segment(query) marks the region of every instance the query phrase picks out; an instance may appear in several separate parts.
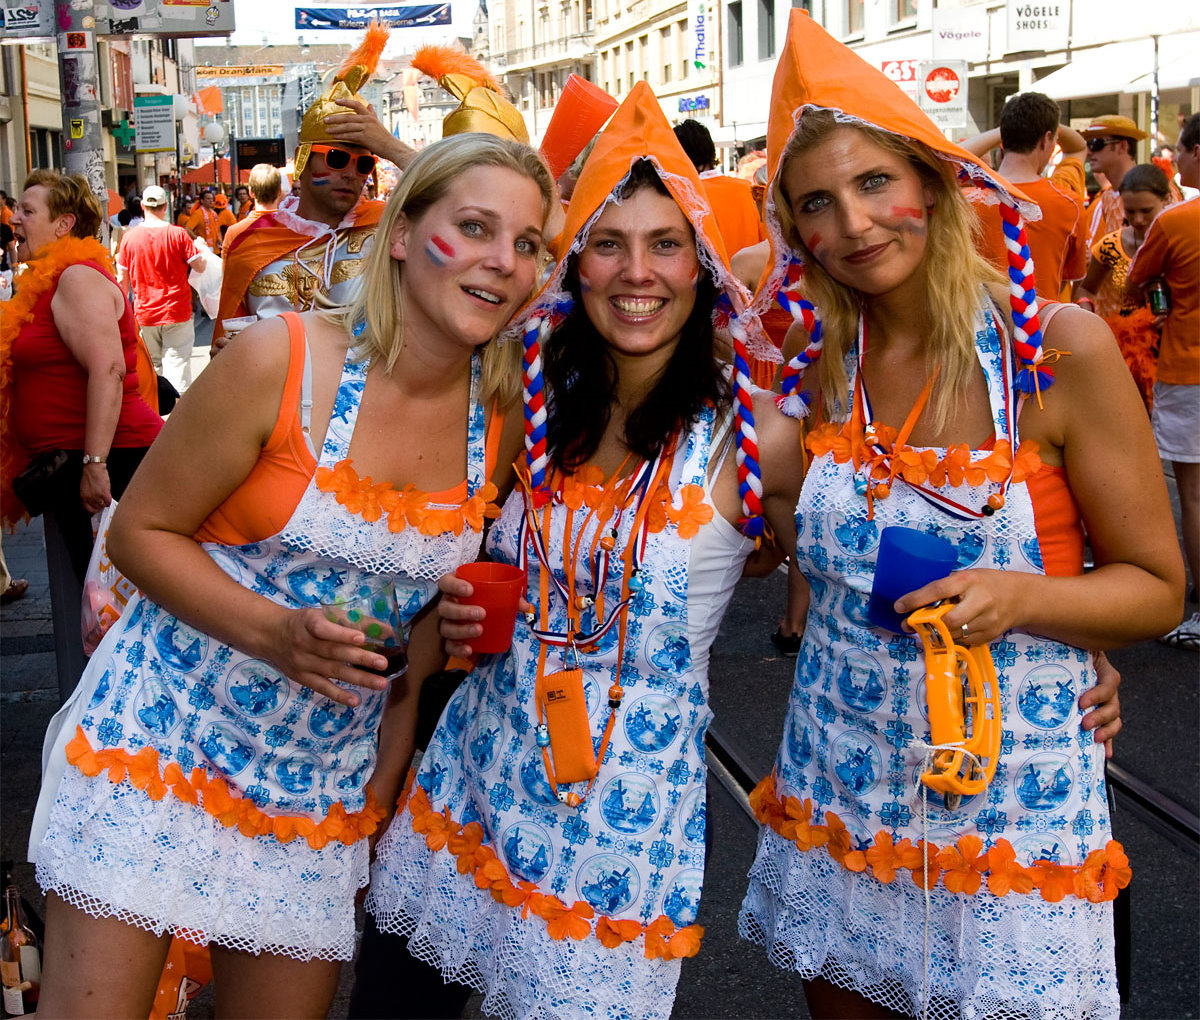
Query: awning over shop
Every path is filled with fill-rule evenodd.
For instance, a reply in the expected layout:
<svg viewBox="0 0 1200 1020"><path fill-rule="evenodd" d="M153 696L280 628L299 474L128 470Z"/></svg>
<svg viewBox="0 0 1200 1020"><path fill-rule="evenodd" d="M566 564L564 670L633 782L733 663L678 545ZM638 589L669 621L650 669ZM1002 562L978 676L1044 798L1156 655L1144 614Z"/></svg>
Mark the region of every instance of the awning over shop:
<svg viewBox="0 0 1200 1020"><path fill-rule="evenodd" d="M1034 88L1056 100L1078 99L1125 92L1132 77L1143 73L1153 66L1153 42L1149 39L1111 43L1077 53L1067 65L1034 82Z"/></svg>
<svg viewBox="0 0 1200 1020"><path fill-rule="evenodd" d="M1035 82L1035 89L1057 100L1078 99L1110 94L1150 92L1153 86L1154 44L1150 38L1112 43L1076 52L1069 63ZM1160 36L1158 53L1159 91L1200 86L1200 73L1195 54L1200 51L1200 31Z"/></svg>
<svg viewBox="0 0 1200 1020"><path fill-rule="evenodd" d="M1159 44L1159 90L1184 89L1200 85L1200 64L1196 56L1200 51L1200 32L1190 32L1161 37ZM1152 88L1153 71L1148 70L1128 83L1123 91L1129 93L1149 92Z"/></svg>

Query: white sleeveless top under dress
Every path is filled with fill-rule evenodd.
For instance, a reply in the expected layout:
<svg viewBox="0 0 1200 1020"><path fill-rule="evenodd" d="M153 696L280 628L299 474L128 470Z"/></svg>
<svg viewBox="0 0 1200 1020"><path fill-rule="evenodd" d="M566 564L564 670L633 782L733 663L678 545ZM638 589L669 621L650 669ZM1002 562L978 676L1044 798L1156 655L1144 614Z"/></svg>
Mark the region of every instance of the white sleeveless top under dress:
<svg viewBox="0 0 1200 1020"><path fill-rule="evenodd" d="M1001 510L976 520L947 512L898 478L870 519L853 464L827 453L813 458L797 508L797 561L811 588L811 603L775 768L753 797L763 827L740 919L741 935L765 946L772 963L808 978L820 976L907 1015L931 1017L1054 1019L1117 1017L1111 896L1123 855L1107 856L1111 837L1102 748L1080 725L1079 695L1096 682L1091 654L1079 648L1012 630L990 644L1002 700L1002 747L994 779L982 794L965 797L953 812L933 790L922 805L923 743L930 741L921 641L875 628L866 615L881 529L900 524L947 538L959 551L959 567L1044 573L1030 494L1025 482L1010 484ZM976 349L988 385L997 438L1018 445L1009 348L988 305L977 317ZM960 504L982 508L999 487L988 482L934 490ZM857 352L845 359L851 394L856 394ZM926 857L930 868L928 901L923 887Z"/></svg>
<svg viewBox="0 0 1200 1020"><path fill-rule="evenodd" d="M695 951L699 940L694 924L703 882L705 847L705 734L709 721L707 651L753 543L715 513L689 543L672 523L648 535L628 618L625 655L618 679L625 690L605 758L590 794L577 809L560 804L549 785L536 735L535 685L539 645L531 627L518 620L511 653L483 657L445 709L405 805L379 843L367 905L381 930L408 935L410 950L449 977L484 991L483 1011L505 1018L668 1018L683 956ZM709 409L681 440L668 484L673 507L707 489L714 414ZM618 627L613 625L592 651L579 650L594 746L597 750L608 715L607 692L616 672ZM509 563L525 562L525 502L519 490L509 498L487 541L492 558ZM623 564L598 552L578 573L601 578L607 607L620 601ZM553 500L548 559L558 584L566 584L563 569L567 509L557 493ZM580 512L568 538L594 550L595 516ZM549 629L558 633L564 626L563 600L551 587ZM633 514L626 511L618 521L615 548L627 547ZM539 599L539 563L529 551L529 597ZM691 618L694 597L704 603L698 634ZM598 625L593 608L584 612L583 633ZM550 648L546 670L559 669L559 651Z"/></svg>
<svg viewBox="0 0 1200 1020"><path fill-rule="evenodd" d="M30 842L38 883L94 917L113 917L156 933L178 929L194 941L303 959L350 959L355 945L354 894L369 878L367 841L384 814L365 790L375 765L378 728L387 692L357 688L359 707L342 706L284 677L277 669L197 630L138 594L99 646L71 699L53 719L47 737L38 816ZM370 363L349 350L318 467L289 522L271 538L239 546L201 544L217 565L240 584L289 609L310 607L359 575L393 575L404 626L436 595L436 578L478 555L478 531L425 535L415 525L391 532L387 516L370 524L317 486L318 474L347 458ZM485 484L485 413L477 398L481 367L477 357L472 368L467 460L469 497ZM301 413L306 433L312 376L307 361Z"/></svg>

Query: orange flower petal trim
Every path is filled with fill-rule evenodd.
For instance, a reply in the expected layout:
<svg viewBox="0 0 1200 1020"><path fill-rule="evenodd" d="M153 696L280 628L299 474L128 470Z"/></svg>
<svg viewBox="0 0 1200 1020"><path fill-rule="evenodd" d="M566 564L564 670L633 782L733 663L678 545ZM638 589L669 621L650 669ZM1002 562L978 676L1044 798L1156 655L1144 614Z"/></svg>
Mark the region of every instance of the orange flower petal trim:
<svg viewBox="0 0 1200 1020"><path fill-rule="evenodd" d="M494 899L514 909L520 909L523 919L534 913L545 922L549 936L556 941L570 939L580 941L592 935L607 948L613 949L645 935L644 956L649 959L677 959L697 955L705 929L698 924L679 928L664 914L645 926L634 920L596 916L593 907L585 901L577 901L569 906L555 896L542 893L534 883L526 881L513 882L502 862L491 847L482 842L483 831L477 822L462 827L451 818L448 807L441 812L433 810L426 791L417 784L407 798L413 831L423 835L431 850L445 850L456 857L457 870L464 875L472 874L476 887L490 890Z"/></svg>
<svg viewBox="0 0 1200 1020"><path fill-rule="evenodd" d="M1104 849L1092 851L1081 866L1069 866L1043 860L1026 867L1017 863L1015 850L1005 838L984 852L981 838L973 834L962 835L954 845L939 848L936 844L902 839L897 843L887 831L877 832L871 847L854 849L849 831L836 813L826 810L824 825L812 824L812 800L778 796L774 773L760 782L749 797L756 819L805 852L827 844L829 855L852 872L870 872L880 883L889 884L904 870L917 886L933 888L940 882L951 894L974 895L981 889L985 877L991 895L1030 894L1036 889L1045 901L1058 902L1070 894L1096 903L1110 901L1131 882L1132 871L1121 844L1111 839Z"/></svg>
<svg viewBox="0 0 1200 1020"><path fill-rule="evenodd" d="M93 749L81 727L77 727L76 735L65 747L67 761L91 778L105 771L113 784L126 780L155 800L162 800L169 792L183 802L200 807L227 828L236 828L248 838L269 834L284 844L301 835L313 849L319 850L333 840L350 845L374 832L386 814L377 804L370 788L366 788L366 804L360 812L348 813L341 802L334 803L323 820L315 821L307 816L271 815L263 812L249 799L231 792L225 780L218 776L210 777L202 767L195 767L187 777L177 762L171 762L160 772L158 751L148 745L134 754L119 748Z"/></svg>
<svg viewBox="0 0 1200 1020"><path fill-rule="evenodd" d="M1014 454L1009 439L997 439L990 453L973 461L965 444L950 447L940 460L934 450L896 445L897 430L885 425L875 423L876 443L887 451L883 456L872 455L859 436L856 444L853 420L844 423L826 422L813 429L804 442L815 458L832 453L835 463L842 464L854 460L857 467L865 463L872 463L871 476L875 481L887 481L891 472L913 485L941 487L947 484L956 487L965 484L978 487L987 479L995 483L1005 482L1011 469L1013 483L1021 483L1042 468L1037 442L1030 440L1022 441ZM886 465L889 457L893 466L890 473Z"/></svg>
<svg viewBox="0 0 1200 1020"><path fill-rule="evenodd" d="M377 522L386 515L389 531L398 533L413 525L423 535L431 536L451 532L458 535L467 527L476 532L482 531L485 518L499 517L500 509L494 502L499 492L493 483L487 482L460 505L451 507L435 506L428 494L409 484L400 491L387 482L374 483L370 476L359 476L350 458L345 458L331 468L318 466L315 476L317 488L321 491L334 494L338 503L351 513L361 517L368 522Z"/></svg>

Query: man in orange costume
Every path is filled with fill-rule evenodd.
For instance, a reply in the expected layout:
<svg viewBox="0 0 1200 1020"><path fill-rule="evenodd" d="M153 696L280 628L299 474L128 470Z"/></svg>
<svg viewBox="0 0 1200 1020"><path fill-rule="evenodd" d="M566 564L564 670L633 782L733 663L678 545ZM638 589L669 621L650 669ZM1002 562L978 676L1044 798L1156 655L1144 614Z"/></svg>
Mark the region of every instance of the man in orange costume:
<svg viewBox="0 0 1200 1020"><path fill-rule="evenodd" d="M750 184L743 180L722 174L716 167L716 149L707 127L694 120L685 120L674 127L674 132L699 174L727 250L730 256L765 239L765 233Z"/></svg>
<svg viewBox="0 0 1200 1020"><path fill-rule="evenodd" d="M1103 115L1096 118L1080 132L1087 144L1089 167L1097 177L1103 177L1106 184L1087 209L1089 250L1094 243L1123 225L1124 211L1119 196L1120 185L1126 173L1136 165L1136 142L1149 137L1129 118L1117 115Z"/></svg>
<svg viewBox="0 0 1200 1020"><path fill-rule="evenodd" d="M1171 463L1180 498L1183 549L1194 587L1200 580L1200 197L1172 206L1161 212L1149 229L1146 239L1134 258L1127 275L1127 287L1144 289L1153 282L1162 281L1169 293L1170 309L1163 317L1152 420L1160 455ZM1200 189L1200 112L1190 115L1179 135L1176 156L1182 186ZM1194 613L1161 639L1164 643L1191 650L1200 650L1200 614Z"/></svg>
<svg viewBox="0 0 1200 1020"><path fill-rule="evenodd" d="M211 188L204 188L201 192L199 201L190 215L183 225L193 239L202 238L213 252L219 253L221 236L218 211L215 205L215 191Z"/></svg>
<svg viewBox="0 0 1200 1020"><path fill-rule="evenodd" d="M403 169L415 154L409 147L392 136L356 93L369 78L387 38L387 30L371 28L364 43L348 57L331 88L307 110L302 121L294 164L301 194L284 199L276 210L243 222L227 248L217 322L213 337L213 355L227 342L225 320L249 316L270 317L291 310L306 311L315 305L318 293L336 304L347 304L356 293L384 203L364 198L364 183L374 172L375 155L386 157Z"/></svg>
<svg viewBox="0 0 1200 1020"><path fill-rule="evenodd" d="M1042 298L1059 300L1064 282L1082 279L1087 269L1087 227L1083 209L1085 143L1082 135L1060 122L1058 103L1041 93L1027 92L1010 97L1001 114L1000 127L962 142L964 148L982 158L999 142L1003 148L1003 158L997 170L1005 179L1021 188L1041 208L1042 219L1026 223L1027 238L1036 271L1037 291ZM1007 273L1007 257L998 205L975 203L974 208L983 228L979 252L1001 271ZM1062 160L1049 179L1043 176L1057 143L1063 150Z"/></svg>

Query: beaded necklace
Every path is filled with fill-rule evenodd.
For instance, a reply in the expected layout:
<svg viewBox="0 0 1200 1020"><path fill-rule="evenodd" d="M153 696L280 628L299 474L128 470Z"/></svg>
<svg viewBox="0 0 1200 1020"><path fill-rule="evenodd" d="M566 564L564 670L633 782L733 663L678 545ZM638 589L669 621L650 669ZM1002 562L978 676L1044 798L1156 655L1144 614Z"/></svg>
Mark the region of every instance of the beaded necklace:
<svg viewBox="0 0 1200 1020"><path fill-rule="evenodd" d="M579 485L579 479L560 477L556 495L547 501L536 500L527 469L518 471L526 505L518 536L522 567L526 566L531 546L539 563L539 589L538 626L528 621L539 646L535 700L538 722L535 732L549 786L560 803L577 809L589 795L607 751L624 692L620 683L630 603L645 586L639 574L649 534L663 530L667 524L670 492L665 482L672 465L677 438L673 435L653 461L643 461L638 469L621 478L632 454L627 455L611 478L599 486ZM596 751L589 730L578 726L574 733L554 732L546 709L560 691L577 698L582 698L582 674L577 650L594 646L616 625L618 633L616 666L608 695L609 713ZM628 539L621 553L621 598L606 614L603 593L622 518L630 510L633 516ZM563 583L557 580L549 558L553 505L556 500L566 505L563 547ZM593 595L578 592L579 556L584 536L593 517L597 521L588 552ZM562 632L549 629L549 606L551 585L566 608L567 620ZM562 670L547 674L548 651L551 646L562 649ZM596 626L584 634L581 614L594 606ZM589 510L572 542L574 514L586 505ZM561 790L560 785L586 780L588 785L582 794ZM541 521L537 520L537 504L541 503Z"/></svg>

